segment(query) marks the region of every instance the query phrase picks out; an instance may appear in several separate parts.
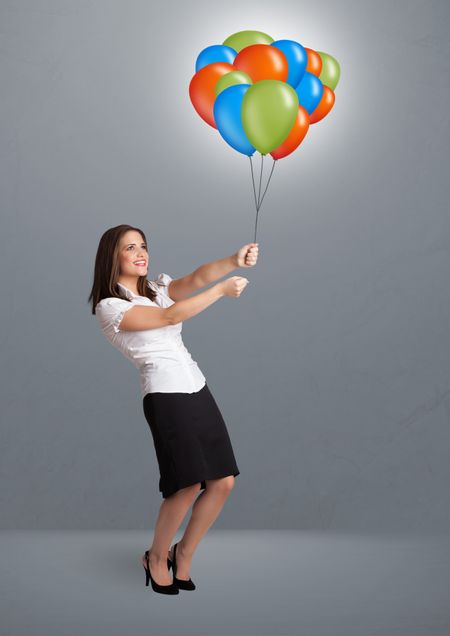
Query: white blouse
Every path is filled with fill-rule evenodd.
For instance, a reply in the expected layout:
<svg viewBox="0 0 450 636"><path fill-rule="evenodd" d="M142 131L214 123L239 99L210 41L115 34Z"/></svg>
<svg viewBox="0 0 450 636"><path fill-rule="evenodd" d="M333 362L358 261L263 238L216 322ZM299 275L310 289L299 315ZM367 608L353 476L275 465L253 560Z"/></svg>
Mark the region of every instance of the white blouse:
<svg viewBox="0 0 450 636"><path fill-rule="evenodd" d="M103 332L112 345L124 354L139 370L142 399L147 393L160 392L169 393L173 392L192 393L199 391L206 384L206 379L184 344L181 336L182 322L163 327L137 331L125 331L118 328L125 312L135 305L142 305L168 307L176 302L168 296L168 285L173 279L168 274L160 273L155 280L147 281L148 285L158 293L155 302L144 296L138 296L119 282L120 289L130 301L114 297L102 299L94 308Z"/></svg>

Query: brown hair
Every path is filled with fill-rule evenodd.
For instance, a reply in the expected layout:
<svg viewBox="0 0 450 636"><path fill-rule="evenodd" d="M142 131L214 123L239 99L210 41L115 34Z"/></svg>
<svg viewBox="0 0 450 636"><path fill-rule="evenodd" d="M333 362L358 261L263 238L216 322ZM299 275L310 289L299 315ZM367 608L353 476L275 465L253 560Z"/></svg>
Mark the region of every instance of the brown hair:
<svg viewBox="0 0 450 636"><path fill-rule="evenodd" d="M120 272L118 255L119 251L119 243L122 236L127 232L131 230L139 232L147 246L146 238L144 233L141 229L125 224L110 228L103 233L98 246L95 262L94 278L92 289L87 302L92 302L92 314L95 314L95 307L103 298L112 297L123 298L121 299L128 300L121 292L117 284ZM138 295L145 296L151 300L155 300L157 294L149 285L146 276L139 276L137 283Z"/></svg>

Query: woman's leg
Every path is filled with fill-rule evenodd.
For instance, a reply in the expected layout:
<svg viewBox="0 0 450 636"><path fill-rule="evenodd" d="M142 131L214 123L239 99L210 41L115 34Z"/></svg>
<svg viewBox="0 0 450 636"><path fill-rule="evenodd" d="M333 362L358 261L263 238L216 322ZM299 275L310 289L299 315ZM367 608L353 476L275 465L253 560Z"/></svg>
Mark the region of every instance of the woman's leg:
<svg viewBox="0 0 450 636"><path fill-rule="evenodd" d="M206 487L197 498L193 506L191 517L186 527L183 535L177 546L176 556L177 562L177 578L189 580L189 570L193 555L196 548L201 539L206 533L218 516L234 485L235 477L232 475L222 478L213 480L206 480ZM171 548L170 557L173 556Z"/></svg>
<svg viewBox="0 0 450 636"><path fill-rule="evenodd" d="M149 558L149 564L152 576L156 582L162 585L167 585L172 582L172 578L167 567L167 561L169 546L188 510L192 504L200 489L200 482L193 485L179 490L172 495L164 499L161 505L157 519ZM142 560L144 564L144 556Z"/></svg>

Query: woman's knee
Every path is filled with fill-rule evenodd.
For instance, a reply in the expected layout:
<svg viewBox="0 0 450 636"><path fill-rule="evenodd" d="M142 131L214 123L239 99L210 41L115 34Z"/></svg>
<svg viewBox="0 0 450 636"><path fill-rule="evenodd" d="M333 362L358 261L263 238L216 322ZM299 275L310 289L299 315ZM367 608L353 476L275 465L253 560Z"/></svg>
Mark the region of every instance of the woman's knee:
<svg viewBox="0 0 450 636"><path fill-rule="evenodd" d="M215 490L225 494L231 492L234 486L235 482L235 477L232 475L230 475L222 478L209 480L205 480L207 488L211 488Z"/></svg>

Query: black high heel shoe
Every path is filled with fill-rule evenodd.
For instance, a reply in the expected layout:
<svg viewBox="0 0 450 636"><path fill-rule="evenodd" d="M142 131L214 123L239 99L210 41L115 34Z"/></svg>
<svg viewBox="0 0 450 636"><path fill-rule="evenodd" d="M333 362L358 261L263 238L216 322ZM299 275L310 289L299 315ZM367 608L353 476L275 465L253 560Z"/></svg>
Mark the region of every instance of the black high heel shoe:
<svg viewBox="0 0 450 636"><path fill-rule="evenodd" d="M178 594L179 592L177 585L174 580L171 584L165 585L161 585L156 582L153 578L150 571L149 562L149 549L145 553L146 565L144 567L146 574L146 586L148 586L150 579L152 588L156 592L166 594ZM168 570L170 561L171 560L167 559L168 563Z"/></svg>
<svg viewBox="0 0 450 636"><path fill-rule="evenodd" d="M196 590L196 586L190 577L189 580L178 579L176 576L177 567L176 560L176 550L178 543L175 543L173 551L173 561L168 559L172 567L173 573L173 581L180 589L187 590ZM170 564L169 567L170 569Z"/></svg>

